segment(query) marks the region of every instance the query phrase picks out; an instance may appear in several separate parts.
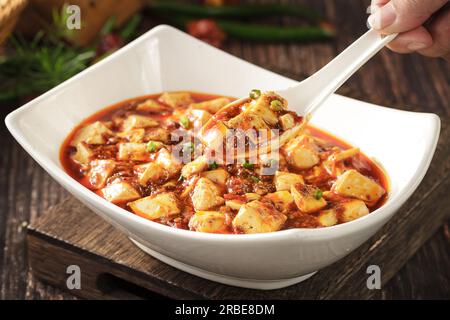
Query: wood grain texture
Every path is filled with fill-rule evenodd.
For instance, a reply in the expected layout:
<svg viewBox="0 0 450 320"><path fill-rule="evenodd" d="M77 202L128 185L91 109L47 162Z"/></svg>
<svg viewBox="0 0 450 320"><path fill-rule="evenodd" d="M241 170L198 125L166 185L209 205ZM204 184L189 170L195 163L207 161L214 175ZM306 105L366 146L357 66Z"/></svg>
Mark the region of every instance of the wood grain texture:
<svg viewBox="0 0 450 320"><path fill-rule="evenodd" d="M0 299L71 299L73 296L38 281L29 272L25 247L25 224L32 222L49 206L55 205L67 196L66 192L55 182L24 152L7 132L2 121L0 127ZM434 112L441 116L441 119L450 119L450 64L443 60L425 58L418 55L400 55L383 50L368 63L347 82L346 86L352 90L360 93L363 100L368 98L393 101L389 106L407 110ZM337 37L333 41L325 43L297 44L274 44L246 43L242 41L228 41L224 48L228 52L258 65L281 72L297 79L312 73L322 66L365 31L365 11L369 0L306 0L304 1L282 1L293 3L307 3L324 13L326 17L338 27ZM448 220L445 227L440 228L436 235L429 241L381 291L377 292L376 298L450 298L450 265ZM274 17L281 24L291 24L298 23L295 19ZM1 106L0 111L3 117L11 110L12 106ZM416 234L404 235L412 242ZM146 24L152 26L155 22L148 18ZM429 212L433 212L431 208L424 208Z"/></svg>

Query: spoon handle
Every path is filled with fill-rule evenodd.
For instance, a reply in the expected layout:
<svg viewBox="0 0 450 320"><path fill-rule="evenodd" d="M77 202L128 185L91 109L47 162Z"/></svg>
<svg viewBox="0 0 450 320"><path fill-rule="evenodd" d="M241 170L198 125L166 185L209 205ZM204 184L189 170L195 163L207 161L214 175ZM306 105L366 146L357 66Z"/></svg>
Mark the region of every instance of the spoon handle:
<svg viewBox="0 0 450 320"><path fill-rule="evenodd" d="M293 101L302 101L305 109L305 114L313 112L327 97L333 93L354 73L365 63L389 42L395 38L397 34L388 35L383 37L376 31L371 29L363 35L343 51L330 62L321 69L307 79L302 82L295 88L290 88L287 90L296 95L298 99L293 99Z"/></svg>

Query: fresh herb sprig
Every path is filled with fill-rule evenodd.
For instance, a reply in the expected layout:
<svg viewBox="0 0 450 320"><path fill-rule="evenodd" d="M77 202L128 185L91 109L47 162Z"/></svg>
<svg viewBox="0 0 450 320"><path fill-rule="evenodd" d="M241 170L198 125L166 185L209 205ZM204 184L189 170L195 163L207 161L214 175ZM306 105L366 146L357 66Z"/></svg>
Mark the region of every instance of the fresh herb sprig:
<svg viewBox="0 0 450 320"><path fill-rule="evenodd" d="M20 34L15 34L10 40L7 55L0 56L0 102L7 102L32 97L48 90L70 78L110 53L104 51L100 57L95 44L91 47L84 48L69 44L68 40L72 38L75 30L69 30L65 25L68 17L65 4L61 9L52 11L52 23L42 23L42 28L31 40L23 38ZM137 28L141 21L141 16L137 14L122 28L114 34L101 34L100 43L105 42L103 38L114 36L121 39L113 49L118 49L122 44L131 41L137 34ZM115 27L115 18L110 18L103 28L103 32L109 28L111 33Z"/></svg>
<svg viewBox="0 0 450 320"><path fill-rule="evenodd" d="M46 91L75 75L86 68L96 53L91 50L84 50L71 47L62 43L52 44L46 44L42 42L43 33L38 33L31 42L25 40L19 36L13 37L11 41L13 45L14 53L13 57L6 58L0 61L0 101L6 101L19 98Z"/></svg>

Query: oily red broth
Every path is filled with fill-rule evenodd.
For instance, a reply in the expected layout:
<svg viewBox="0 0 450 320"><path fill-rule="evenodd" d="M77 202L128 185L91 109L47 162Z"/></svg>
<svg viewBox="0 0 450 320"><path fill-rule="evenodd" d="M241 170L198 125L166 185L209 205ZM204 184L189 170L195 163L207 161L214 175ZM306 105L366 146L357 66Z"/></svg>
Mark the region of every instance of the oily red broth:
<svg viewBox="0 0 450 320"><path fill-rule="evenodd" d="M374 211L386 201L388 187L387 177L377 165L362 153L343 141L322 130L308 125L297 145L294 137L281 150L277 176L257 174L265 164L259 163L246 163L224 164L210 163L200 171L182 178L182 173L187 163L163 168L162 155L166 156L178 143L167 138L175 131L185 131L195 139L197 119L195 115L201 114L203 126L207 117L213 117L216 109L198 103L214 101L222 96L190 92L185 92L179 104L175 98L162 99L163 94L154 94L126 100L105 108L84 120L72 130L61 147L60 157L62 165L66 172L85 187L121 207L143 217L172 227L204 232L223 233L245 233L268 232L292 228L321 228L347 222ZM293 159L303 159L297 152L303 149L311 153L317 163L308 168L300 167ZM106 134L89 137L74 145L83 130L94 123ZM279 119L284 116L291 118L294 126L303 119L284 109L272 112ZM128 196L114 198L114 189L120 189L119 185L131 192ZM282 179L295 177L296 184L291 183L290 189L281 184ZM353 152L351 156L339 161L331 160L343 156L346 150ZM139 152L121 152L128 147L138 148ZM249 216L259 219L255 225L249 225ZM148 109L137 107L147 103L157 107ZM143 181L144 174L151 174L151 180ZM79 149L83 149L90 156L82 157ZM161 210L149 209L145 206L160 206ZM183 125L186 117L190 123L186 129ZM235 111L229 119L237 117L240 111ZM277 122L271 129L284 127ZM362 179L361 187L353 183ZM151 125L136 125L140 121ZM162 172L158 177L154 174L158 170ZM148 154L142 151L144 143ZM377 190L376 197L372 196L373 190ZM196 150L201 144L194 144ZM210 197L215 199L204 203Z"/></svg>

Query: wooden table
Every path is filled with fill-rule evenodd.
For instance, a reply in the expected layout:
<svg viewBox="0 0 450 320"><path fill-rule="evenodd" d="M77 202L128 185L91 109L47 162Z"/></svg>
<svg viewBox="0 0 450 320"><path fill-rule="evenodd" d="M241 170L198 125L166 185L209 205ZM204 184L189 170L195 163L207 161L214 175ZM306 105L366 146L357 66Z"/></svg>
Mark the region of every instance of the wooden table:
<svg viewBox="0 0 450 320"><path fill-rule="evenodd" d="M8 133L2 121L0 128L0 299L74 299L72 295L60 291L35 279L29 271L25 249L25 231L28 223L35 220L44 209L59 202L67 196L66 192L43 171L18 145ZM450 64L442 60L424 58L417 55L400 55L384 50L348 81L347 88L360 93L362 97L378 97L383 100L393 101L391 105L406 110L434 112L447 122L450 118ZM357 0L338 0L316 1L292 1L294 2L308 3L324 13L338 28L338 35L334 41L326 43L304 44L275 44L247 43L239 41L228 41L224 48L228 52L251 62L298 79L312 73L323 65L365 31L365 11L369 1ZM388 284L378 292L377 298L389 299L450 298L450 239L449 222L448 220ZM277 18L280 24L296 23L289 18ZM11 108L3 105L0 111L3 117Z"/></svg>

